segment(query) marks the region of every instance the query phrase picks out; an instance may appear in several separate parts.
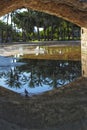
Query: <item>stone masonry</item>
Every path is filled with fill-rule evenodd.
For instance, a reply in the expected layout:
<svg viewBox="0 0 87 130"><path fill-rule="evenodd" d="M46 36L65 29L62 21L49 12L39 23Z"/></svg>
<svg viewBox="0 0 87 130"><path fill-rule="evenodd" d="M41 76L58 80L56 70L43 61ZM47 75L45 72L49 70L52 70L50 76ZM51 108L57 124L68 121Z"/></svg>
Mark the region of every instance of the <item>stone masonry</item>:
<svg viewBox="0 0 87 130"><path fill-rule="evenodd" d="M85 77L87 77L87 29L86 28L82 28L81 31L81 55L82 69L82 75Z"/></svg>
<svg viewBox="0 0 87 130"><path fill-rule="evenodd" d="M23 8L23 7L44 12L55 15L57 16L65 19L82 27L87 27L87 2L83 0L1 0L0 3L0 16L1 16L9 12L10 12L19 8Z"/></svg>

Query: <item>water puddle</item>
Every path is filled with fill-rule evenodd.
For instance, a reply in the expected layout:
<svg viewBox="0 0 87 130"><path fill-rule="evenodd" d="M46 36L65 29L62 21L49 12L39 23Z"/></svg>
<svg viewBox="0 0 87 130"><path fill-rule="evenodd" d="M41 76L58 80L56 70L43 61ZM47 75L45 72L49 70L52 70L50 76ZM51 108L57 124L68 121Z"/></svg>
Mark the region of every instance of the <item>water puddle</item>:
<svg viewBox="0 0 87 130"><path fill-rule="evenodd" d="M6 88L21 94L24 95L28 95L39 94L43 92L51 90L55 88L60 87L73 81L77 78L81 76L81 63L80 58L81 60L81 54L80 47L77 46L73 47L52 47L42 46L44 47L36 46L29 46L26 45L22 46L18 46L6 47L2 48L2 52L0 58L0 86L2 86Z"/></svg>

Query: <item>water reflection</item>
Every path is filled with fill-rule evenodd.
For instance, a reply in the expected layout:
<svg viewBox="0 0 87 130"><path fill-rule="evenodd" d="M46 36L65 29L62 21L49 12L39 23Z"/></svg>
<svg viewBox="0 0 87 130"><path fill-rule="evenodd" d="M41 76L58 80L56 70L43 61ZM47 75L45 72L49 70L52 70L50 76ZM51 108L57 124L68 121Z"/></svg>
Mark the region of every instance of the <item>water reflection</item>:
<svg viewBox="0 0 87 130"><path fill-rule="evenodd" d="M7 46L0 49L0 53L1 51L0 55L5 56L9 56L13 55L14 57L14 54L16 58L23 57L23 58L36 59L51 59L55 60L53 59L58 60L81 60L81 49L80 45L68 46L70 45L66 46L31 46L24 44L26 45L19 45Z"/></svg>
<svg viewBox="0 0 87 130"><path fill-rule="evenodd" d="M59 87L68 83L74 80L78 77L81 76L81 65L80 61L70 61L52 60L43 60L35 59L37 60L24 59L20 59L19 62L26 63L19 66L11 67L10 66L10 70L8 70L0 72L0 82L1 82L3 86L8 87L13 90L20 93L24 93L25 89L30 93L34 93L32 94L39 93L45 91L51 90L51 89Z"/></svg>
<svg viewBox="0 0 87 130"><path fill-rule="evenodd" d="M76 79L76 78L81 76L81 61L80 63L81 55L81 51L80 46L52 46L46 47L48 46L30 46L22 45L20 48L20 45L15 46L9 47L9 46L2 48L2 55L4 56L0 56L0 85L19 93L28 95L29 94L35 94L40 93L46 91L52 90L54 88L60 87Z"/></svg>

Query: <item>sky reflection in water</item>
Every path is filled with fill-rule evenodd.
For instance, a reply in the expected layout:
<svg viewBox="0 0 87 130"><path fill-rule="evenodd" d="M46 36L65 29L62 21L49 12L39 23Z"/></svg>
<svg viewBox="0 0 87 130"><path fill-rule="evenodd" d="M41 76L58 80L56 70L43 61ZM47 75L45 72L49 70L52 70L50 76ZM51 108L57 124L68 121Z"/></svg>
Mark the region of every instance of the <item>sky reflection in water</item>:
<svg viewBox="0 0 87 130"><path fill-rule="evenodd" d="M30 49L32 53L28 50L30 48L27 48L26 54L23 47L22 49L21 47L21 53L18 53L14 55L11 57L0 56L0 86L7 88L24 95L25 89L32 95L32 94L36 94L51 90L55 88L60 87L72 81L81 76L81 71L80 52L80 48L69 48L59 47L60 48L54 47L41 47L43 48L36 47L34 48ZM72 53L73 49L74 49L74 53L70 56L70 52ZM11 52L10 55L12 55ZM17 51L17 48L16 49Z"/></svg>

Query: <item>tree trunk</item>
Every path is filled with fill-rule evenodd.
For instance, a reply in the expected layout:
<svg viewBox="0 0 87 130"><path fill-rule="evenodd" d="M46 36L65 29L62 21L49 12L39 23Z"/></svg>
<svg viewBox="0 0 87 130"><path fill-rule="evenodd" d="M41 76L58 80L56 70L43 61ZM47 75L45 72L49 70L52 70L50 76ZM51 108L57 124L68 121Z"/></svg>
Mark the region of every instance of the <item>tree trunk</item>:
<svg viewBox="0 0 87 130"><path fill-rule="evenodd" d="M7 14L7 19L6 30L6 37L5 41L7 44L8 40L8 32L9 34L8 26L9 14Z"/></svg>
<svg viewBox="0 0 87 130"><path fill-rule="evenodd" d="M46 41L46 27L44 25L44 41Z"/></svg>
<svg viewBox="0 0 87 130"><path fill-rule="evenodd" d="M53 24L51 24L51 40L53 40Z"/></svg>
<svg viewBox="0 0 87 130"><path fill-rule="evenodd" d="M38 41L40 41L40 36L39 27L37 27L37 31Z"/></svg>

